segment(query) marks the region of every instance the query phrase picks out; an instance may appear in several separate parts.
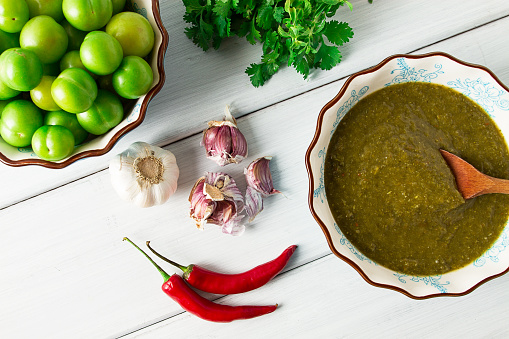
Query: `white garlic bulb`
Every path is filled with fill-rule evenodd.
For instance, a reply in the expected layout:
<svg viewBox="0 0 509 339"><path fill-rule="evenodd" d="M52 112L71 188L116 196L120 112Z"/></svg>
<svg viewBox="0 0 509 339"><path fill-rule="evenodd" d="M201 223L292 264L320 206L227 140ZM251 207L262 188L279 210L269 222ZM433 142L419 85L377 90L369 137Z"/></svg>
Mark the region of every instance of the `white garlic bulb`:
<svg viewBox="0 0 509 339"><path fill-rule="evenodd" d="M171 152L144 142L136 142L123 152L117 155L110 161L109 170L112 184L115 190L122 199L129 201L140 207L149 207L161 204L167 201L172 194L176 191L179 174L179 169L177 165L175 156Z"/></svg>

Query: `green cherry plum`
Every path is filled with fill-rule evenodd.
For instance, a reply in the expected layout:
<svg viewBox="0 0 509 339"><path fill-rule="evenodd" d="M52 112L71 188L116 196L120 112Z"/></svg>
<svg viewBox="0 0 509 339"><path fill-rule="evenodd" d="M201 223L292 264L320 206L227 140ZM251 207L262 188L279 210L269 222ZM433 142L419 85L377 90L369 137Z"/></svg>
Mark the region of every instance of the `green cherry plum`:
<svg viewBox="0 0 509 339"><path fill-rule="evenodd" d="M99 92L96 100L90 109L85 112L77 114L77 118L81 126L90 133L96 135L100 135L105 133L114 127L118 125L123 118L123 107L121 101L115 94L105 90L99 90Z"/></svg>
<svg viewBox="0 0 509 339"><path fill-rule="evenodd" d="M28 6L29 10L29 14L30 18L32 18L41 15L47 15L53 18L57 22L61 22L64 18L62 7L62 0L25 0Z"/></svg>
<svg viewBox="0 0 509 339"><path fill-rule="evenodd" d="M68 68L63 71L54 81L51 88L51 92L53 99L59 107L68 112L73 113L80 113L89 109L92 105L97 96L98 89L95 80L85 70L78 68Z"/></svg>
<svg viewBox="0 0 509 339"><path fill-rule="evenodd" d="M27 4L25 0L0 0L0 29L5 32L11 33L15 33L20 32L23 27L29 19L29 9Z"/></svg>
<svg viewBox="0 0 509 339"><path fill-rule="evenodd" d="M0 55L4 51L10 48L19 47L20 47L19 40L19 33L8 33L0 30Z"/></svg>
<svg viewBox="0 0 509 339"><path fill-rule="evenodd" d="M74 136L75 144L78 145L85 141L89 134L78 122L77 115L60 110L47 113L44 118L44 125L58 125L63 126L70 130Z"/></svg>
<svg viewBox="0 0 509 339"><path fill-rule="evenodd" d="M20 91L29 91L38 85L43 75L43 67L41 62L35 53L29 50L21 48L12 48L3 52L0 56L0 80L2 81L11 88Z"/></svg>
<svg viewBox="0 0 509 339"><path fill-rule="evenodd" d="M80 52L76 50L71 50L73 51L68 51L62 58L60 61L59 65L60 71L62 71L68 68L80 68L88 72L94 79L98 78L99 77L95 74L89 71L83 64L81 60L80 53Z"/></svg>
<svg viewBox="0 0 509 339"><path fill-rule="evenodd" d="M126 3L126 0L112 0L113 15L114 15L123 11L124 8Z"/></svg>
<svg viewBox="0 0 509 339"><path fill-rule="evenodd" d="M7 104L15 100L19 100L17 99L21 98L17 96L12 98L4 100L0 100L0 118L1 120L2 113Z"/></svg>
<svg viewBox="0 0 509 339"><path fill-rule="evenodd" d="M105 75L113 73L118 67L122 61L123 55L122 47L116 39L110 35L102 31L94 31L87 34L80 48L80 54L81 60L84 66L93 73L99 75Z"/></svg>
<svg viewBox="0 0 509 339"><path fill-rule="evenodd" d="M5 100L10 99L17 96L20 92L9 87L3 83L4 82L0 80L0 100Z"/></svg>
<svg viewBox="0 0 509 339"><path fill-rule="evenodd" d="M121 64L112 76L112 81L115 91L121 96L127 99L135 99L141 97L149 91L153 82L153 74L150 65L143 59L137 56L128 56L123 59Z"/></svg>
<svg viewBox="0 0 509 339"><path fill-rule="evenodd" d="M135 56L145 57L152 51L154 44L154 32L150 23L146 18L139 14L134 12L123 12L113 16L106 26L105 31L119 41L123 48L124 56L137 55Z"/></svg>
<svg viewBox="0 0 509 339"><path fill-rule="evenodd" d="M50 161L56 161L61 160L69 156L73 152L75 144L74 136L70 130L63 126L59 125L44 125L37 129L33 135L31 143L34 153L42 159Z"/></svg>
<svg viewBox="0 0 509 339"><path fill-rule="evenodd" d="M97 30L105 26L112 16L113 10L112 0L63 0L62 5L63 13L67 21L76 28L83 31L90 31Z"/></svg>
<svg viewBox="0 0 509 339"><path fill-rule="evenodd" d="M14 100L7 104L2 112L2 118L0 122L0 134L4 141L13 146L18 147L25 147L30 145L34 132L43 125L43 116L41 110L31 102L27 100Z"/></svg>
<svg viewBox="0 0 509 339"><path fill-rule="evenodd" d="M53 83L56 78L55 76L43 76L39 85L30 91L30 96L34 104L41 109L47 111L56 111L61 109L55 102L52 97L51 92L51 87Z"/></svg>
<svg viewBox="0 0 509 339"><path fill-rule="evenodd" d="M64 19L60 24L64 29L66 32L68 36L68 51L74 50L78 50L79 51L81 45L85 37L88 33L88 32L80 30L71 25L68 21Z"/></svg>
<svg viewBox="0 0 509 339"><path fill-rule="evenodd" d="M39 58L43 64L48 64L56 62L65 54L68 44L68 37L66 32L62 26L55 21L52 17L45 15L40 15L29 20L23 28L20 34L20 44L22 48L33 51Z"/></svg>

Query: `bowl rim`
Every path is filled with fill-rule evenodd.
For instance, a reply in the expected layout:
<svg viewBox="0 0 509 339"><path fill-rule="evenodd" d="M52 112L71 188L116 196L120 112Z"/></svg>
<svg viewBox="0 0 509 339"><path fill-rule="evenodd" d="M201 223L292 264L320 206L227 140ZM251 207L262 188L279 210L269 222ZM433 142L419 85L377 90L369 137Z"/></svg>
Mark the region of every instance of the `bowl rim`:
<svg viewBox="0 0 509 339"><path fill-rule="evenodd" d="M162 40L157 52L157 68L159 75L159 81L149 91L143 99L140 105L140 114L138 118L121 129L114 134L109 141L103 148L86 150L80 152L73 155L61 162L53 162L37 158L32 159L28 158L26 159L12 160L0 152L0 161L9 166L17 167L31 165L37 165L53 169L60 169L64 168L78 160L88 157L103 155L110 151L120 138L141 124L145 118L146 112L149 104L152 99L163 87L166 77L164 67L164 59L169 41L169 35L163 24L160 14L160 7L159 0L152 0L152 10L157 27L162 36Z"/></svg>
<svg viewBox="0 0 509 339"><path fill-rule="evenodd" d="M340 100L353 80L359 76L372 73L378 70L394 59L402 58L411 59L423 59L436 56L448 58L454 62L465 66L482 70L486 72L503 88L509 93L509 90L490 69L482 65L466 62L456 58L447 53L438 51L422 54L395 54L386 58L376 65L350 75L334 98L327 103L320 111L317 119L317 123L314 136L305 154L305 164L308 174L309 183L308 204L312 215L322 230L325 236L332 253L353 267L362 277L366 282L374 286L393 290L401 293L413 299L420 300L436 297L457 296L462 296L468 294L487 282L509 272L509 267L502 272L487 277L478 282L473 286L463 292L453 293L449 292L443 293L435 293L419 296L413 294L397 286L379 283L371 280L361 267L351 260L340 253L335 247L330 233L327 227L317 214L314 208L314 177L311 165L311 153L315 147L320 136L325 113Z"/></svg>

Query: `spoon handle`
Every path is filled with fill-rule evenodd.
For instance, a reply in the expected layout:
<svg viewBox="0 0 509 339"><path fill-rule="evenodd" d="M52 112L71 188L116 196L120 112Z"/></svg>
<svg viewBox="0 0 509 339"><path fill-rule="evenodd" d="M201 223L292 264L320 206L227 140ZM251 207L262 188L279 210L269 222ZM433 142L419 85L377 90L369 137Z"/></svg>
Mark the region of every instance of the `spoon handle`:
<svg viewBox="0 0 509 339"><path fill-rule="evenodd" d="M493 185L487 188L482 191L482 194L492 193L496 193L509 194L509 180L490 177L487 177L492 181Z"/></svg>

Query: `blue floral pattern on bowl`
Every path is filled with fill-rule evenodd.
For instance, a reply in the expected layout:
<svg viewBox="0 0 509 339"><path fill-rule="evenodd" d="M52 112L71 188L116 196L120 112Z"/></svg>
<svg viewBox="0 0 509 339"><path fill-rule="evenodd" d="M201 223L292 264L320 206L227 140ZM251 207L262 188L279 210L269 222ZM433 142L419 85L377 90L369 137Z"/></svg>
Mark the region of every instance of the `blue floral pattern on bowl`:
<svg viewBox="0 0 509 339"><path fill-rule="evenodd" d="M454 81L449 81L447 84L451 87L461 92L473 100L486 110L490 115L494 112L496 108L507 111L509 108L509 101L502 98L502 96L507 97L507 93L497 88L490 82L486 82L479 78L475 80L471 80L467 78L463 80L458 79Z"/></svg>
<svg viewBox="0 0 509 339"><path fill-rule="evenodd" d="M130 1L127 1L126 6L126 8L130 11L135 12L142 15L143 16L147 19L148 19L147 13L147 9L138 5L138 3Z"/></svg>
<svg viewBox="0 0 509 339"><path fill-rule="evenodd" d="M436 70L432 72L428 70L424 69L417 69L408 65L405 58L397 58L397 64L399 67L391 71L390 74L398 73L392 80L391 82L384 84L387 86L394 84L409 82L430 82L441 74L443 74L442 67L444 67L440 64L434 64L435 69Z"/></svg>

